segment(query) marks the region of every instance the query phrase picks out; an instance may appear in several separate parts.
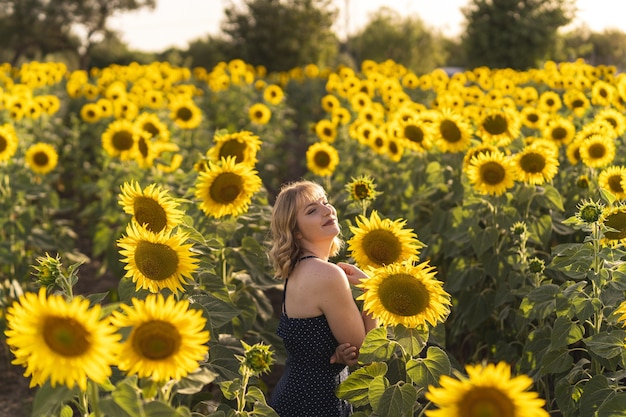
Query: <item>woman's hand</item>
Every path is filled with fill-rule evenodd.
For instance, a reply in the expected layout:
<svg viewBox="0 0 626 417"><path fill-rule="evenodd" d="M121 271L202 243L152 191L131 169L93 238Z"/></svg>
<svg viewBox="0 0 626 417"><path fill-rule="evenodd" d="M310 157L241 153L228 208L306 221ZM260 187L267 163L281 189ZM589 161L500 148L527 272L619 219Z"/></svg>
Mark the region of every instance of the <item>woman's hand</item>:
<svg viewBox="0 0 626 417"><path fill-rule="evenodd" d="M361 283L361 279L368 277L364 272L354 265L342 262L338 262L337 264L345 273L347 277L349 282L353 285L357 285Z"/></svg>
<svg viewBox="0 0 626 417"><path fill-rule="evenodd" d="M349 343L344 343L337 346L335 353L331 356L330 361L331 364L337 363L346 365L351 366L356 365L358 361L358 355L357 348Z"/></svg>

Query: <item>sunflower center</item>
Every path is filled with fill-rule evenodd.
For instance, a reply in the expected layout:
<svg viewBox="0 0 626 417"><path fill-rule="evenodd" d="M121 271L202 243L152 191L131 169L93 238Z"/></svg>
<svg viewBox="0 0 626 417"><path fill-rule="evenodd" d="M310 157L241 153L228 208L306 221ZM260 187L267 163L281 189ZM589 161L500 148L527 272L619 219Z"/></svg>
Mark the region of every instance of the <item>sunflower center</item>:
<svg viewBox="0 0 626 417"><path fill-rule="evenodd" d="M264 114L261 110L256 110L258 111L254 112L254 119L255 119L259 120L263 118Z"/></svg>
<svg viewBox="0 0 626 417"><path fill-rule="evenodd" d="M134 143L133 136L131 132L124 130L118 131L113 134L112 140L112 144L114 148L120 151L124 151L128 150L132 148Z"/></svg>
<svg viewBox="0 0 626 417"><path fill-rule="evenodd" d="M542 154L536 153L529 153L524 155L520 159L520 166L525 172L530 173L541 173L545 167L546 163L545 159Z"/></svg>
<svg viewBox="0 0 626 417"><path fill-rule="evenodd" d="M149 133L151 138L157 136L160 132L158 128L151 122L147 122L142 125L142 130Z"/></svg>
<svg viewBox="0 0 626 417"><path fill-rule="evenodd" d="M385 278L379 286L378 291L379 298L384 308L393 314L401 316L414 316L426 310L429 304L430 297L427 288L419 281L409 274L399 273L400 274L391 275Z"/></svg>
<svg viewBox="0 0 626 417"><path fill-rule="evenodd" d="M38 152L34 154L33 158L33 162L38 166L45 166L48 164L49 160L49 156L44 152Z"/></svg>
<svg viewBox="0 0 626 417"><path fill-rule="evenodd" d="M229 172L225 172L216 177L210 187L209 193L212 200L219 204L229 204L236 200L236 199L243 190L242 178L237 174Z"/></svg>
<svg viewBox="0 0 626 417"><path fill-rule="evenodd" d="M507 130L508 125L506 119L500 115L491 115L486 117L483 123L483 127L489 134L494 135L504 134Z"/></svg>
<svg viewBox="0 0 626 417"><path fill-rule="evenodd" d="M559 127L554 128L551 135L554 140L559 141L564 140L567 136L567 130L564 128L559 126Z"/></svg>
<svg viewBox="0 0 626 417"><path fill-rule="evenodd" d="M460 401L459 406L459 410L465 410L467 417L514 417L516 414L516 409L510 398L499 390L491 387L475 387L467 392Z"/></svg>
<svg viewBox="0 0 626 417"><path fill-rule="evenodd" d="M609 231L605 232L605 238L612 240L620 240L626 237L626 212L617 212L617 213L609 215L605 221L605 225L610 228L617 230L615 231Z"/></svg>
<svg viewBox="0 0 626 417"><path fill-rule="evenodd" d="M8 141L4 136L0 135L0 153L4 152L8 147Z"/></svg>
<svg viewBox="0 0 626 417"><path fill-rule="evenodd" d="M43 327L43 338L47 346L56 353L65 357L74 357L79 356L84 353L89 349L90 343L88 338L89 334L82 324L71 318L49 316L45 319Z"/></svg>
<svg viewBox="0 0 626 417"><path fill-rule="evenodd" d="M412 142L418 143L422 143L424 139L424 133L421 128L418 127L414 125L407 125L404 129L404 134L406 138Z"/></svg>
<svg viewBox="0 0 626 417"><path fill-rule="evenodd" d="M370 187L366 184L356 184L354 187L353 191L354 199L357 200L364 200L369 198L371 193L370 192Z"/></svg>
<svg viewBox="0 0 626 417"><path fill-rule="evenodd" d="M571 103L573 109L579 108L583 108L585 106L585 102L583 100L577 99Z"/></svg>
<svg viewBox="0 0 626 417"><path fill-rule="evenodd" d="M167 215L163 207L158 202L151 198L142 196L138 196L133 201L133 209L135 217L139 224L143 225L145 224L148 230L157 233L165 228L167 224Z"/></svg>
<svg viewBox="0 0 626 417"><path fill-rule="evenodd" d="M179 260L176 251L167 245L159 243L155 243L144 241L140 241L137 245L135 252L135 262L139 271L150 280L161 281L167 279L176 273L179 265Z"/></svg>
<svg viewBox="0 0 626 417"><path fill-rule="evenodd" d="M235 162L240 163L244 162L245 158L244 152L247 148L246 144L241 142L237 140L228 140L222 144L219 154L220 159L230 157L235 157Z"/></svg>
<svg viewBox="0 0 626 417"><path fill-rule="evenodd" d="M379 230L371 230L364 236L362 244L363 250L370 260L371 260L379 265L388 265L398 260L401 254L402 248L401 243L393 233L387 230Z"/></svg>
<svg viewBox="0 0 626 417"><path fill-rule="evenodd" d="M449 120L445 120L441 122L440 128L441 136L448 142L454 143L460 141L462 137L461 132L457 124Z"/></svg>
<svg viewBox="0 0 626 417"><path fill-rule="evenodd" d="M330 164L331 160L331 158L329 154L325 152L317 152L314 157L314 161L316 166L321 167L326 167Z"/></svg>
<svg viewBox="0 0 626 417"><path fill-rule="evenodd" d="M506 175L505 169L502 165L498 163L493 161L489 161L481 166L480 171L482 181L490 185L494 185L499 184L503 181Z"/></svg>
<svg viewBox="0 0 626 417"><path fill-rule="evenodd" d="M534 113L531 113L527 115L526 118L529 122L533 123L533 124L538 122L539 121L539 117L538 114Z"/></svg>
<svg viewBox="0 0 626 417"><path fill-rule="evenodd" d="M388 149L390 154L395 155L399 153L400 151L400 149L395 141L390 141L388 145Z"/></svg>
<svg viewBox="0 0 626 417"><path fill-rule="evenodd" d="M192 119L193 115L192 111L188 108L186 107L182 107L177 110L176 114L176 118L183 121L188 121Z"/></svg>
<svg viewBox="0 0 626 417"><path fill-rule="evenodd" d="M147 158L148 154L148 144L144 138L143 137L139 139L138 144L138 149L140 153L143 158Z"/></svg>
<svg viewBox="0 0 626 417"><path fill-rule="evenodd" d="M177 353L181 345L181 336L177 329L171 323L159 320L154 320L142 324L135 329L132 341L133 349L141 356L153 360L160 360L168 358Z"/></svg>
<svg viewBox="0 0 626 417"><path fill-rule="evenodd" d="M607 182L611 191L620 193L624 192L624 190L621 184L621 175L613 175L609 177Z"/></svg>
<svg viewBox="0 0 626 417"><path fill-rule="evenodd" d="M599 143L595 143L590 146L589 145L588 152L589 156L593 159L599 159L603 158L606 154L606 148L603 144Z"/></svg>

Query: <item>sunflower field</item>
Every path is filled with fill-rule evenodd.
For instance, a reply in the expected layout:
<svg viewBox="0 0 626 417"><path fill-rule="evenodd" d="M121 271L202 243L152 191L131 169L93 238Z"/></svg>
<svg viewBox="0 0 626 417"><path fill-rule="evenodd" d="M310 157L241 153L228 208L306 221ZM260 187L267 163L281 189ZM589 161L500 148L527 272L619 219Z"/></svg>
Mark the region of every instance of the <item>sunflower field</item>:
<svg viewBox="0 0 626 417"><path fill-rule="evenodd" d="M369 333L348 379L340 385L337 395L353 404L355 416L503 417L530 416L618 416L626 409L626 151L626 76L610 66L592 66L583 62L547 62L543 67L525 71L482 67L451 74L439 69L420 75L392 61L365 61L359 69L308 66L277 74L235 59L210 69L176 67L164 62L72 71L60 62L30 62L18 67L0 64L0 314L3 343L36 392L29 411L34 416L278 416L268 404L274 374L279 373L286 354L275 332L282 282L276 280L267 258L272 201L284 183L304 178L323 184L339 216L345 245L336 260L355 263L370 276L352 289L358 305L379 319L380 326Z"/></svg>

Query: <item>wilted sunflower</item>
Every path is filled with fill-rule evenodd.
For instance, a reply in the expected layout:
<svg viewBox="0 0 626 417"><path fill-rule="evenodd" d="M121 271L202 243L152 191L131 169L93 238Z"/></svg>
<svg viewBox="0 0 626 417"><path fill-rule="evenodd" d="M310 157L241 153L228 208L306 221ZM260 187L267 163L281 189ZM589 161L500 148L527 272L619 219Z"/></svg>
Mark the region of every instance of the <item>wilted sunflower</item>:
<svg viewBox="0 0 626 417"><path fill-rule="evenodd" d="M372 267L368 269L369 278L365 280L359 285L365 292L356 299L364 300L363 309L378 319L383 326L389 326L402 325L409 328L414 328L428 324L435 326L440 322L444 322L449 312L450 296L443 288L443 283L435 279L436 269L425 262L415 265L411 259L404 262L398 262L378 268Z"/></svg>
<svg viewBox="0 0 626 417"><path fill-rule="evenodd" d="M284 97L284 93L281 87L277 85L274 84L267 86L263 92L263 97L265 101L273 105L278 105L282 101Z"/></svg>
<svg viewBox="0 0 626 417"><path fill-rule="evenodd" d="M44 175L52 171L57 165L58 159L58 155L55 149L52 145L45 143L37 143L30 146L26 151L25 158L26 163L33 172Z"/></svg>
<svg viewBox="0 0 626 417"><path fill-rule="evenodd" d="M6 161L10 159L16 152L18 147L18 138L14 129L11 124L4 124L0 126L0 161Z"/></svg>
<svg viewBox="0 0 626 417"><path fill-rule="evenodd" d="M186 130L191 130L196 128L202 123L202 110L190 99L179 99L170 104L170 114L169 116L179 128Z"/></svg>
<svg viewBox="0 0 626 417"><path fill-rule="evenodd" d="M609 246L617 246L626 243L626 206L619 204L618 205L606 207L600 218L599 222L603 224L605 228L604 235L600 243Z"/></svg>
<svg viewBox="0 0 626 417"><path fill-rule="evenodd" d="M191 309L188 299L177 301L172 295L165 299L162 294L150 294L143 300L132 298L132 305L121 304L121 311L112 312L111 322L120 329L130 328L130 332L126 340L122 343L118 367L129 375L137 375L141 378L149 378L162 382L174 379L178 380L197 369L208 353L209 331L205 330L206 321L200 309Z"/></svg>
<svg viewBox="0 0 626 417"><path fill-rule="evenodd" d="M255 124L260 125L265 125L270 121L272 113L268 106L262 103L256 103L249 107L248 113L250 121Z"/></svg>
<svg viewBox="0 0 626 417"><path fill-rule="evenodd" d="M339 155L337 150L331 145L326 142L316 142L309 147L306 153L307 167L313 174L320 176L331 176L339 162Z"/></svg>
<svg viewBox="0 0 626 417"><path fill-rule="evenodd" d="M616 199L621 200L626 199L626 192L624 188L626 176L626 167L622 166L610 166L601 172L598 177L598 185L602 188L612 193Z"/></svg>
<svg viewBox="0 0 626 417"><path fill-rule="evenodd" d="M501 195L508 189L513 187L515 183L515 170L510 158L500 151L479 154L473 158L466 170L467 175L470 182L478 192L497 196Z"/></svg>
<svg viewBox="0 0 626 417"><path fill-rule="evenodd" d="M551 181L558 172L559 163L557 159L553 154L535 146L530 145L520 152L513 156L513 164L515 168L515 175L516 179L527 184L538 185Z"/></svg>
<svg viewBox="0 0 626 417"><path fill-rule="evenodd" d="M230 157L234 157L236 163L252 166L256 164L257 160L256 156L261 147L262 143L258 136L248 131L241 131L231 134L222 134L218 132L213 136L214 146L207 151L206 155L209 160L216 161Z"/></svg>
<svg viewBox="0 0 626 417"><path fill-rule="evenodd" d="M191 250L192 244L185 244L188 235L181 233L172 234L168 231L164 230L158 233L152 233L132 222L126 227L126 236L118 240L118 245L121 249L120 254L126 257L121 261L125 263L127 272L125 276L131 278L136 284L136 290L147 289L154 293L166 288L175 293L184 290L182 285L193 279L191 275L197 268L197 260Z"/></svg>
<svg viewBox="0 0 626 417"><path fill-rule="evenodd" d="M124 212L132 215L135 221L150 232L157 233L163 230L169 231L178 225L182 220L184 213L177 208L178 204L175 200L168 196L168 191L160 188L157 184L150 184L143 191L137 181L125 182L121 187L121 191L119 203L123 208Z"/></svg>
<svg viewBox="0 0 626 417"><path fill-rule="evenodd" d="M437 147L443 152L447 152L451 153L464 151L471 146L471 137L473 133L471 126L462 116L448 109L444 109L434 123L434 136Z"/></svg>
<svg viewBox="0 0 626 417"><path fill-rule="evenodd" d="M380 267L403 261L419 254L419 250L424 246L412 229L405 229L406 220L398 219L393 221L389 219L381 219L377 211L373 210L369 219L362 215L356 218L356 226L349 226L353 235L348 242L348 249L355 260L361 267Z"/></svg>
<svg viewBox="0 0 626 417"><path fill-rule="evenodd" d="M200 207L206 215L218 218L228 215L236 216L247 211L253 195L261 189L262 182L254 168L243 164L237 164L234 157L221 158L220 163L208 162L207 170L199 173L196 185L195 197L201 201Z"/></svg>
<svg viewBox="0 0 626 417"><path fill-rule="evenodd" d="M615 157L616 147L614 140L598 135L592 135L592 136L582 141L579 150L581 159L584 164L592 168L602 168L607 166L612 163Z"/></svg>
<svg viewBox="0 0 626 417"><path fill-rule="evenodd" d="M326 119L321 119L316 123L314 128L316 134L319 139L325 142L330 143L334 143L337 133L337 127L333 121Z"/></svg>
<svg viewBox="0 0 626 417"><path fill-rule="evenodd" d="M134 159L137 149L140 134L136 126L130 120L117 120L109 124L102 136L102 146L109 155L113 157L118 157L122 160L129 160Z"/></svg>
<svg viewBox="0 0 626 417"><path fill-rule="evenodd" d="M60 295L46 296L46 288L41 288L38 293L28 292L7 309L6 321L7 323L6 342L16 358L12 363L26 367L24 376L31 376L30 386L44 385L48 380L53 387L59 384L72 388L77 385L82 391L86 391L88 379L103 384L111 373L111 366L115 361L119 336L115 334L115 328L109 325L108 320L101 320L101 307L97 304L91 307L88 299L77 297L68 302Z"/></svg>
<svg viewBox="0 0 626 417"><path fill-rule="evenodd" d="M533 384L533 380L526 375L511 376L510 364L503 362L497 364L477 365L469 365L465 367L468 377L458 375L458 379L445 375L441 376L439 382L440 387L429 386L426 398L439 408L425 411L427 417L549 417L548 413L544 408L545 401L539 397L537 393L528 390Z"/></svg>

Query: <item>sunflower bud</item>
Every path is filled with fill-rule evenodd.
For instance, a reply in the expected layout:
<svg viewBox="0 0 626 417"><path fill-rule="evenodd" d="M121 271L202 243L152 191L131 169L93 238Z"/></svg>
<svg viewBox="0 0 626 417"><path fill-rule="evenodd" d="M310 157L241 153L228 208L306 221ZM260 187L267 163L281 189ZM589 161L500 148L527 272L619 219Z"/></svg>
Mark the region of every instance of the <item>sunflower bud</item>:
<svg viewBox="0 0 626 417"><path fill-rule="evenodd" d="M528 265L530 273L539 274L543 273L544 269L545 269L545 265L544 261L536 257L532 257L534 258L529 259Z"/></svg>
<svg viewBox="0 0 626 417"><path fill-rule="evenodd" d="M274 362L273 352L270 350L270 346L258 343L251 346L242 341L241 342L244 349L244 356L239 358L242 364L242 367L257 376L270 371L271 366Z"/></svg>
<svg viewBox="0 0 626 417"><path fill-rule="evenodd" d="M517 236L520 236L527 232L527 225L523 222L517 222L512 225L511 229L510 229L513 234Z"/></svg>
<svg viewBox="0 0 626 417"><path fill-rule="evenodd" d="M589 179L586 175L582 175L580 176L579 176L576 182L577 186L582 189L588 189L589 187Z"/></svg>
<svg viewBox="0 0 626 417"><path fill-rule="evenodd" d="M588 200L590 201L582 201L578 206L578 213L576 214L576 218L585 223L589 224L597 222L600 218L603 212L604 207L601 203Z"/></svg>
<svg viewBox="0 0 626 417"><path fill-rule="evenodd" d="M50 255L46 253L46 257L39 257L36 259L40 266L33 266L36 272L36 279L40 286L47 288L55 285L58 278L62 276L62 265L58 253L55 258L50 257Z"/></svg>

